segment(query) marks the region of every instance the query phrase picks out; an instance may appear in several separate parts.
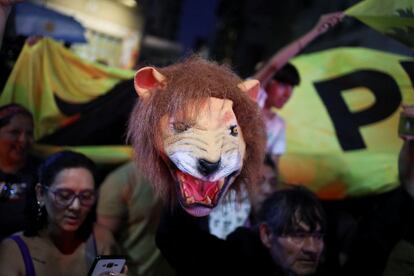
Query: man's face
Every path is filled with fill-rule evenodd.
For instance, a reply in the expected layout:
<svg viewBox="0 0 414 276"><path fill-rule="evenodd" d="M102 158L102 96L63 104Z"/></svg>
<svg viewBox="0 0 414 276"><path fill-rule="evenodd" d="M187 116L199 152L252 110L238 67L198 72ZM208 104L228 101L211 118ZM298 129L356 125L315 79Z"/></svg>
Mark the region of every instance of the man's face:
<svg viewBox="0 0 414 276"><path fill-rule="evenodd" d="M279 109L283 107L290 98L291 97L293 88L292 85L274 80L271 80L268 84L265 89L267 93L267 99L265 104L267 108L274 107L275 107Z"/></svg>
<svg viewBox="0 0 414 276"><path fill-rule="evenodd" d="M301 222L299 222L296 232L280 236L273 234L270 240L269 249L273 259L279 266L293 275L302 276L310 275L314 274L318 266L324 247L323 235L322 235L320 226L319 225L315 231L311 232L308 226Z"/></svg>

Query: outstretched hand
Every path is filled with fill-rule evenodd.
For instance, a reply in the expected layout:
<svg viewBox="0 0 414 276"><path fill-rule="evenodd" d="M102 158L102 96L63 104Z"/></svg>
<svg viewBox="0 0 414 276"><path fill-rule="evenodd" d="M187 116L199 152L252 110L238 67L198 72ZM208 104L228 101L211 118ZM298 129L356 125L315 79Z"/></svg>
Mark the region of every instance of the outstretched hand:
<svg viewBox="0 0 414 276"><path fill-rule="evenodd" d="M338 24L338 23L342 21L342 20L345 15L342 11L338 12L335 12L322 15L317 23L314 28L318 33L318 34L322 34L329 30L331 28Z"/></svg>

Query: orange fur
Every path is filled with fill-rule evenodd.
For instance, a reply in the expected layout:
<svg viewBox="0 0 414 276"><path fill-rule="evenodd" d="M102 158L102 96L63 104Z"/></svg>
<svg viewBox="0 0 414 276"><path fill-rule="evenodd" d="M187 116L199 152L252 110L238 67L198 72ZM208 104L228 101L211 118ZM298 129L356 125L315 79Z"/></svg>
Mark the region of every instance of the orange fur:
<svg viewBox="0 0 414 276"><path fill-rule="evenodd" d="M265 135L263 122L260 111L255 103L243 92L236 86L243 81L225 66L193 56L185 61L166 67L156 69L167 78L167 86L158 88L147 99L138 101L131 115L129 123L128 136L136 152L136 162L152 183L157 194L167 202L172 203L176 202L176 186L166 164L163 160L158 146L161 142L160 127L160 120L164 115L179 116L187 105L191 104L194 110L198 110L203 101L209 97L233 100L233 109L243 134L246 145L246 154L242 170L236 181L232 184L232 188L238 190L240 183L244 182L249 190L254 187L259 179L262 164L264 159L265 141Z"/></svg>

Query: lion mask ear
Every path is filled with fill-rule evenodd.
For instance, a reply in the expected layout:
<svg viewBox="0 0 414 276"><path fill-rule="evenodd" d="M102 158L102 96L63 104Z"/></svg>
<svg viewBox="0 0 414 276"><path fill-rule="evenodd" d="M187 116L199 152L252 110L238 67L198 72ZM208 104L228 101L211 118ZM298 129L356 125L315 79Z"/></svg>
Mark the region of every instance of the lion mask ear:
<svg viewBox="0 0 414 276"><path fill-rule="evenodd" d="M252 79L248 79L250 80L247 80L238 84L238 86L242 91L247 93L250 98L254 101L257 102L259 94L260 88L260 84L258 80Z"/></svg>
<svg viewBox="0 0 414 276"><path fill-rule="evenodd" d="M134 78L134 86L136 91L140 98L146 98L154 91L158 88L164 87L166 83L166 77L159 72L153 67L144 67L137 71Z"/></svg>

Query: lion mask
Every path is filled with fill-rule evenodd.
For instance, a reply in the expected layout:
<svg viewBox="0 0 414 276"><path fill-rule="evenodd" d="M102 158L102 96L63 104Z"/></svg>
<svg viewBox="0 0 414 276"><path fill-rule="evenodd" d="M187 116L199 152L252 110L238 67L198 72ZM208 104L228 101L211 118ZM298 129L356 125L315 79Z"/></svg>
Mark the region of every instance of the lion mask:
<svg viewBox="0 0 414 276"><path fill-rule="evenodd" d="M207 216L224 196L229 188L237 189L241 181L245 182L248 189L255 185L258 179L263 158L265 141L263 122L257 105L248 96L254 97L258 94L259 84L256 80L243 81L226 67L194 56L186 61L163 68L146 67L139 70L135 76L135 88L140 98L131 115L128 134L135 150L137 163L154 186L156 192L165 200L173 204L178 201L187 212L194 216Z"/></svg>

